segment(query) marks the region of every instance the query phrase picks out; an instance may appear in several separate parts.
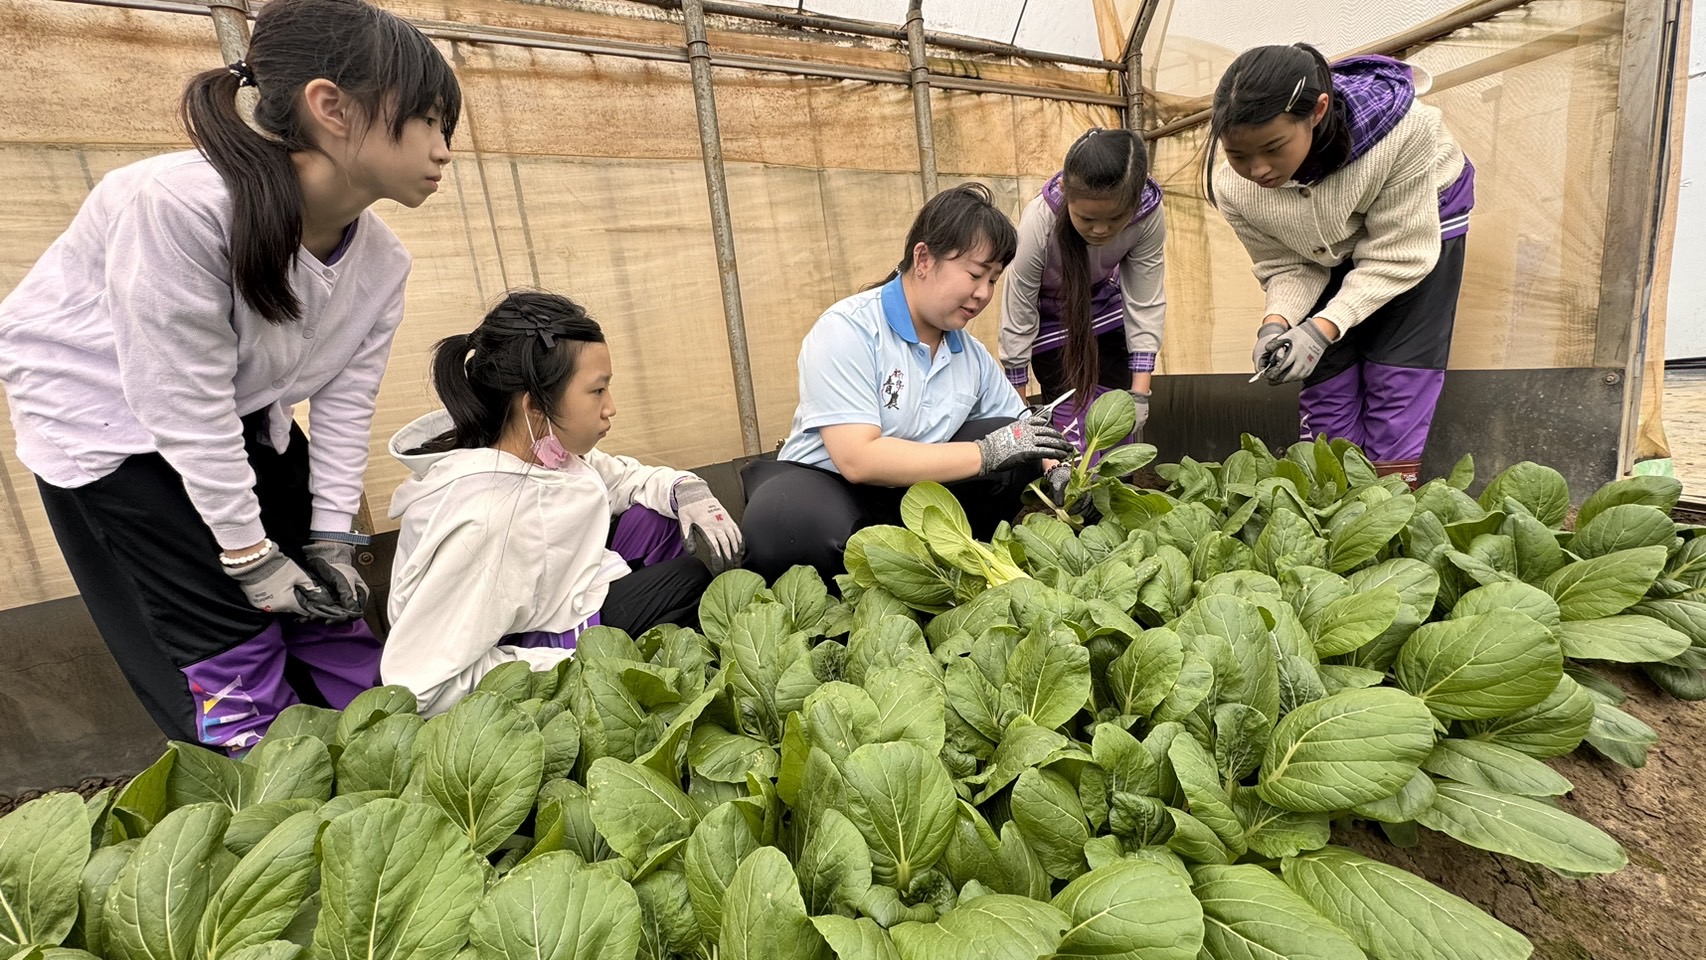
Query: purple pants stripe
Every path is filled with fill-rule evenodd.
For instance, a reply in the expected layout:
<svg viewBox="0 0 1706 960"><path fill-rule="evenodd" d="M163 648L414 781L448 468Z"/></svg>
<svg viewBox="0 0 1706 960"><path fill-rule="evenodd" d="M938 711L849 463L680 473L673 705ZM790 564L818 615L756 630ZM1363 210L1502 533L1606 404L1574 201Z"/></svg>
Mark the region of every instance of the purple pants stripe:
<svg viewBox="0 0 1706 960"><path fill-rule="evenodd" d="M334 625L279 620L252 638L218 654L183 668L194 703L197 735L203 745L235 751L254 745L280 711L300 701L284 676L286 657L298 660L308 668L317 688L332 708L343 709L357 694L378 684L381 645L363 620Z"/></svg>
<svg viewBox="0 0 1706 960"><path fill-rule="evenodd" d="M1413 460L1421 458L1444 380L1445 371L1390 366L1362 361L1324 382L1304 388L1300 396L1300 438L1307 440L1319 435L1346 439L1359 445L1370 460L1378 462Z"/></svg>

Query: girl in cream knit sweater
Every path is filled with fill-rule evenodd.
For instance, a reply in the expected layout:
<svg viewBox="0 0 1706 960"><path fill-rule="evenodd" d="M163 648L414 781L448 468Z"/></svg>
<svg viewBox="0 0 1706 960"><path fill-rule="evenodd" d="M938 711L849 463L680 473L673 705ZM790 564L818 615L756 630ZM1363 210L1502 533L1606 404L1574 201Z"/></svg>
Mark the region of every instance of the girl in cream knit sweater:
<svg viewBox="0 0 1706 960"><path fill-rule="evenodd" d="M1208 192L1249 253L1266 296L1265 315L1258 331L1252 362L1274 384L1302 380L1300 435L1342 437L1360 444L1382 474L1397 473L1414 484L1443 380L1461 281L1474 171L1435 108L1416 102L1411 69L1400 61L1374 56L1348 58L1331 67L1313 46L1256 47L1234 60L1215 92L1212 137L1225 156L1218 169L1210 152Z"/></svg>

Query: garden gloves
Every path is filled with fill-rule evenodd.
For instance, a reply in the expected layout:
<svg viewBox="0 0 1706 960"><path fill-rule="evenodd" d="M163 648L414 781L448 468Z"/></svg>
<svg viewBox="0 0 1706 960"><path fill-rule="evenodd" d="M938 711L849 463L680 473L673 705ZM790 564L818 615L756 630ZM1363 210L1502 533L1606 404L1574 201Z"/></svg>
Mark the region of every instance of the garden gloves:
<svg viewBox="0 0 1706 960"><path fill-rule="evenodd" d="M225 567L225 572L237 581L250 604L261 611L277 615L292 615L308 620L335 621L344 619L338 601L274 544L269 543L269 549L259 560L241 567Z"/></svg>
<svg viewBox="0 0 1706 960"><path fill-rule="evenodd" d="M357 620L364 615L370 591L354 565L354 546L343 542L314 539L305 549L306 569L333 599L342 612L341 621Z"/></svg>
<svg viewBox="0 0 1706 960"><path fill-rule="evenodd" d="M1134 432L1140 435L1149 417L1150 409L1151 392L1147 391L1130 390L1131 395L1135 403L1135 410L1136 418L1134 428Z"/></svg>
<svg viewBox="0 0 1706 960"><path fill-rule="evenodd" d="M1266 376L1270 384L1276 385L1287 382L1305 380L1314 370L1331 342L1315 323L1307 320L1270 340L1263 358L1263 363L1271 365Z"/></svg>
<svg viewBox="0 0 1706 960"><path fill-rule="evenodd" d="M980 476L1012 469L1024 464L1046 459L1068 459L1076 453L1072 444L1056 429L1027 420L1018 420L1002 426L975 441L981 455Z"/></svg>
<svg viewBox="0 0 1706 960"><path fill-rule="evenodd" d="M695 477L678 482L673 490L677 515L689 553L701 560L714 575L739 566L744 557L744 541L739 527L702 479Z"/></svg>
<svg viewBox="0 0 1706 960"><path fill-rule="evenodd" d="M1286 333L1289 328L1286 324L1277 322L1265 322L1258 330L1257 337L1252 356L1253 369L1259 373L1267 362L1270 344L1278 337Z"/></svg>

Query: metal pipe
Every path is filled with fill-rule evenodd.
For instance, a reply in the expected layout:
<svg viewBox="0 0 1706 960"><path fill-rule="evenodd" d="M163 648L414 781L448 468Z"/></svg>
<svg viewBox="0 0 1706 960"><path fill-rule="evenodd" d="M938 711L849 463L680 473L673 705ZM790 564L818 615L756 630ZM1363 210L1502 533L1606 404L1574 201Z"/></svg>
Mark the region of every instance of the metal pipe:
<svg viewBox="0 0 1706 960"><path fill-rule="evenodd" d="M207 6L212 19L224 62L229 64L246 58L250 36L248 20L250 15L247 0L207 0Z"/></svg>
<svg viewBox="0 0 1706 960"><path fill-rule="evenodd" d="M470 27L456 23L404 18L429 38L446 41L489 44L662 62L687 63L689 58L682 48L624 41L566 37L548 32L502 27ZM713 66L799 76L902 85L908 85L911 79L906 71L809 62L768 56L724 53L716 55ZM1018 83L950 76L931 72L932 85L937 88L1117 107L1125 106L1124 96L1069 89L1031 86ZM208 7L194 0L57 0L61 2L179 14L209 15Z"/></svg>
<svg viewBox="0 0 1706 960"><path fill-rule="evenodd" d="M1376 53L1395 57L1411 48L1440 38L1457 30L1478 24L1497 15L1527 4L1533 0L1490 0L1472 7L1464 7L1431 20L1419 26L1341 55L1346 56ZM1146 133L1144 137L1152 141L1190 129L1208 121L1212 115L1212 109L1203 109L1171 122Z"/></svg>
<svg viewBox="0 0 1706 960"><path fill-rule="evenodd" d="M855 36L902 41L908 40L907 30L871 21L776 9L722 0L701 0L705 13L764 22L796 29L816 29ZM1118 72L1126 69L1121 62L1033 50L1010 44L927 31L923 40L930 46L966 52L1088 67ZM682 0L633 0L646 5L666 9L680 9Z"/></svg>
<svg viewBox="0 0 1706 960"><path fill-rule="evenodd" d="M924 24L922 12L922 0L909 0L906 28L910 72L909 79L912 94L923 196L927 200L938 192L937 161L933 135L933 120L930 96L930 73L925 55Z"/></svg>
<svg viewBox="0 0 1706 960"><path fill-rule="evenodd" d="M750 457L762 452L752 372L740 291L736 256L712 76L712 66L701 0L682 0L683 20L705 173L734 384L744 451Z"/></svg>
<svg viewBox="0 0 1706 960"><path fill-rule="evenodd" d="M1160 0L1146 0L1128 38L1125 53L1126 126L1129 130L1141 133L1145 122L1142 71L1142 47Z"/></svg>
<svg viewBox="0 0 1706 960"><path fill-rule="evenodd" d="M1141 134L1144 126L1144 96L1141 79L1142 56L1140 47L1135 43L1128 46L1126 57L1125 87L1126 91L1125 119L1128 130Z"/></svg>

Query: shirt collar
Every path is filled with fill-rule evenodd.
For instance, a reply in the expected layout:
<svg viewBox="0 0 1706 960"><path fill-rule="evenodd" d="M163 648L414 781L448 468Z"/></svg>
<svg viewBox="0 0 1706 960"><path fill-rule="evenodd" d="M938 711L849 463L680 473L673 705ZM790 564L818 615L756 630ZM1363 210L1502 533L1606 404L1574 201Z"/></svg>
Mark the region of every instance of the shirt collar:
<svg viewBox="0 0 1706 960"><path fill-rule="evenodd" d="M891 329L907 343L916 344L920 343L904 294L901 277L897 276L884 285L881 292L881 305L884 317ZM962 331L946 331L944 339L950 351L957 354L963 351Z"/></svg>

